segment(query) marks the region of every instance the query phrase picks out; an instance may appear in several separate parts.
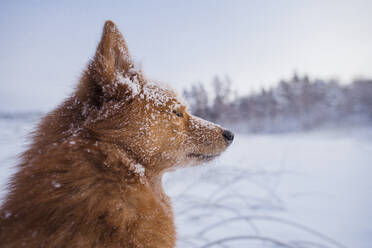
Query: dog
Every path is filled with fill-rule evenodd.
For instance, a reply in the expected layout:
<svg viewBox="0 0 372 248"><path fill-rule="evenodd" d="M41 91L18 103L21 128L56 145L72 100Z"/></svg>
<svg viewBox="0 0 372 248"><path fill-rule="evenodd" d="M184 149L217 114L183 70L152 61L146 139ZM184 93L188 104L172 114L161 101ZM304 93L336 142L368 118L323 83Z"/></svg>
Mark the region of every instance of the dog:
<svg viewBox="0 0 372 248"><path fill-rule="evenodd" d="M107 21L104 26L102 37L94 56L83 73L74 93L53 111L43 117L32 137L32 143L22 155L18 167L18 172L14 174L9 183L9 192L0 210L0 247L131 247L135 248L150 247L176 247L176 235L173 215L170 200L163 190L161 180L164 172L188 165L196 165L211 160L221 154L231 143L234 137L233 133L217 125L191 115L187 110L185 103L172 89L145 78L141 70L136 68L129 53L125 40L115 24L111 21Z"/></svg>

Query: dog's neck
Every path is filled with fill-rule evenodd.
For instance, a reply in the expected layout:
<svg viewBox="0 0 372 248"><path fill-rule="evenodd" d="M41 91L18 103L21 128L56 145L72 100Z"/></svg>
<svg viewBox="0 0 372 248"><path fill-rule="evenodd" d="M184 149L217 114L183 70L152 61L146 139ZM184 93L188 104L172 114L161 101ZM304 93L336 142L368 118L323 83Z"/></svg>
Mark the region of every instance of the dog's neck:
<svg viewBox="0 0 372 248"><path fill-rule="evenodd" d="M164 171L151 170L148 166L144 166L142 165L132 157L128 153L125 149L117 145L111 143L103 142L98 142L93 145L102 151L101 152L105 154L106 160L101 162L106 165L109 165L110 169L114 170L124 178L126 178L129 183L134 184L140 184L145 186L149 188L156 196L161 202L169 201L168 197L164 192L162 182L162 178Z"/></svg>

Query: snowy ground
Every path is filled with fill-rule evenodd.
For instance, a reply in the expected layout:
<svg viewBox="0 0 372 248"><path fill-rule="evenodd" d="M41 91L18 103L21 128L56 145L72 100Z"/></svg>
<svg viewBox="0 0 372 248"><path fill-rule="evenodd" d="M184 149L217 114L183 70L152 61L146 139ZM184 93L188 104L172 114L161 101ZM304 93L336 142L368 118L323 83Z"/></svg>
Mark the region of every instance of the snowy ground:
<svg viewBox="0 0 372 248"><path fill-rule="evenodd" d="M370 248L372 241L372 182L370 178L372 174L372 132L367 130L348 130L278 135L237 135L233 145L221 158L204 166L181 170L167 174L164 180L166 190L173 200L179 237L178 247L289 247L293 248L328 247ZM26 135L32 127L32 121L12 120L0 120L0 198L6 193L3 189L10 174L15 170L11 167L16 163L16 156L22 149Z"/></svg>

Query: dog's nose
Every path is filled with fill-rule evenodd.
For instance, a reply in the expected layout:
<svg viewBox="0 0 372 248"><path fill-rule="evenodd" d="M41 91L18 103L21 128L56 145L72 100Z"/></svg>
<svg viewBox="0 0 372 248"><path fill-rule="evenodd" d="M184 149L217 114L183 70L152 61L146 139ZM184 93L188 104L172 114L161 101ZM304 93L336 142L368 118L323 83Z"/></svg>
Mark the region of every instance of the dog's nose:
<svg viewBox="0 0 372 248"><path fill-rule="evenodd" d="M224 130L222 133L222 135L227 142L230 143L232 142L234 138L234 134L230 131L228 130Z"/></svg>

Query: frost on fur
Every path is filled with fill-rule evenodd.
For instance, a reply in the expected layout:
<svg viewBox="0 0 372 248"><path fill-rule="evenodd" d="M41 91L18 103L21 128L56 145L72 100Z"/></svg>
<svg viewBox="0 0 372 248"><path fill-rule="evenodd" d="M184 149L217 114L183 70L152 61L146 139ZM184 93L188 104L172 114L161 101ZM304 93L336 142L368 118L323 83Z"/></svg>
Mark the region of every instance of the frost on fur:
<svg viewBox="0 0 372 248"><path fill-rule="evenodd" d="M126 85L131 93L131 97L133 97L137 96L140 92L140 87L139 82L137 76L134 76L131 80L131 78L127 76L123 76L122 74L118 73L117 74L117 81L114 82L116 88L118 83L119 84Z"/></svg>
<svg viewBox="0 0 372 248"><path fill-rule="evenodd" d="M130 167L130 168L133 172L141 177L145 176L145 168L140 164L132 164Z"/></svg>

